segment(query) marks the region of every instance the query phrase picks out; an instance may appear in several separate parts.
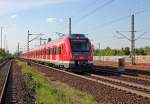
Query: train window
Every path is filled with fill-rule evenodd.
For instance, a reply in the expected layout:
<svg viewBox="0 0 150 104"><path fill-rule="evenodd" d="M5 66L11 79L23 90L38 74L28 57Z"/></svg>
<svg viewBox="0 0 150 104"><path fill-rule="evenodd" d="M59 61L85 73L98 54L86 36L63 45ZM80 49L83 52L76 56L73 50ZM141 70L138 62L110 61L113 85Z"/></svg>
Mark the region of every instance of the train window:
<svg viewBox="0 0 150 104"><path fill-rule="evenodd" d="M56 48L54 48L54 53L56 56Z"/></svg>
<svg viewBox="0 0 150 104"><path fill-rule="evenodd" d="M50 48L48 48L48 49L47 52L48 50L48 55L50 55Z"/></svg>
<svg viewBox="0 0 150 104"><path fill-rule="evenodd" d="M57 55L57 46L55 49L55 55Z"/></svg>
<svg viewBox="0 0 150 104"><path fill-rule="evenodd" d="M66 47L64 43L63 45L63 52L65 55L66 51Z"/></svg>
<svg viewBox="0 0 150 104"><path fill-rule="evenodd" d="M89 41L86 39L77 39L79 40L75 39L71 39L70 41L71 43L72 51L75 52L81 52L79 51L85 52L90 51L89 45Z"/></svg>
<svg viewBox="0 0 150 104"><path fill-rule="evenodd" d="M55 56L57 54L56 47L55 49Z"/></svg>
<svg viewBox="0 0 150 104"><path fill-rule="evenodd" d="M60 54L59 53L59 47L57 47L56 50L56 55Z"/></svg>
<svg viewBox="0 0 150 104"><path fill-rule="evenodd" d="M44 48L43 50L43 55L47 54L46 53L46 50Z"/></svg>
<svg viewBox="0 0 150 104"><path fill-rule="evenodd" d="M50 48L46 49L46 54L49 55L49 49Z"/></svg>
<svg viewBox="0 0 150 104"><path fill-rule="evenodd" d="M48 50L48 55L50 55L50 48L48 48L48 49L47 52Z"/></svg>
<svg viewBox="0 0 150 104"><path fill-rule="evenodd" d="M53 56L55 53L55 49L53 47Z"/></svg>
<svg viewBox="0 0 150 104"><path fill-rule="evenodd" d="M53 47L51 52L52 52L53 55L54 53L54 49Z"/></svg>
<svg viewBox="0 0 150 104"><path fill-rule="evenodd" d="M49 53L49 49L50 48L46 49L46 55L50 54Z"/></svg>
<svg viewBox="0 0 150 104"><path fill-rule="evenodd" d="M49 54L53 54L51 52L52 48L49 48Z"/></svg>
<svg viewBox="0 0 150 104"><path fill-rule="evenodd" d="M61 45L58 49L60 55L62 53L61 50Z"/></svg>
<svg viewBox="0 0 150 104"><path fill-rule="evenodd" d="M53 55L55 55L55 48L53 48Z"/></svg>
<svg viewBox="0 0 150 104"><path fill-rule="evenodd" d="M54 55L56 55L56 48L54 48Z"/></svg>
<svg viewBox="0 0 150 104"><path fill-rule="evenodd" d="M63 43L61 46L61 54L63 54Z"/></svg>
<svg viewBox="0 0 150 104"><path fill-rule="evenodd" d="M64 43L63 45L62 43L61 48L62 53L64 53Z"/></svg>
<svg viewBox="0 0 150 104"><path fill-rule="evenodd" d="M58 47L56 47L55 49L55 53L57 56L58 52Z"/></svg>
<svg viewBox="0 0 150 104"><path fill-rule="evenodd" d="M42 55L44 55L44 48L42 51Z"/></svg>

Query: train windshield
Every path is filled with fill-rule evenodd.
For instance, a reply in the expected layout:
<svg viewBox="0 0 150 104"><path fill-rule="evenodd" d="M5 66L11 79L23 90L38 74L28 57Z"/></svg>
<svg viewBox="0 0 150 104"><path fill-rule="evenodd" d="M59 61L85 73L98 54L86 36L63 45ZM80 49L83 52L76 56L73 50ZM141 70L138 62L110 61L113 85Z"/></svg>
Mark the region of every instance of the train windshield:
<svg viewBox="0 0 150 104"><path fill-rule="evenodd" d="M89 52L90 51L89 42L87 39L77 39L79 40L75 39L71 39L70 41L72 49L72 52Z"/></svg>

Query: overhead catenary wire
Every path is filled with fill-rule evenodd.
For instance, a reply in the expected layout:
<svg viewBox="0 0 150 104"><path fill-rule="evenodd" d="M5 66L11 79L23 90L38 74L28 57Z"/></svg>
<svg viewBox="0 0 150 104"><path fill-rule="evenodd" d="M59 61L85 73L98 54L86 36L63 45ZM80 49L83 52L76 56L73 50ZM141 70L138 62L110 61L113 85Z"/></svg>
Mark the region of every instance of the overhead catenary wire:
<svg viewBox="0 0 150 104"><path fill-rule="evenodd" d="M146 8L148 9L145 9L138 11L134 13L135 15L143 13L148 12L150 11L150 8Z"/></svg>
<svg viewBox="0 0 150 104"><path fill-rule="evenodd" d="M129 14L130 15L126 15L115 19L102 24L98 24L98 25L90 29L93 30L94 29L95 30L101 28L101 29L107 26L109 26L114 23L121 21L125 19L130 18L131 15ZM136 15L143 13L148 12L150 11L150 8L145 9L141 10L140 10L134 13ZM126 30L126 32L127 32L127 31Z"/></svg>
<svg viewBox="0 0 150 104"><path fill-rule="evenodd" d="M137 40L141 38L143 36L145 36L143 35L147 32L144 32L144 33L138 36L135 40Z"/></svg>
<svg viewBox="0 0 150 104"><path fill-rule="evenodd" d="M105 7L106 6L110 4L116 0L110 0L104 3L104 4L97 7L98 8L93 9L89 12L82 16L78 19L80 21L75 22L74 25L78 24L80 22L89 16L93 14L98 10ZM95 31L97 29L101 28L102 29L104 27L109 26L114 23L118 22L130 17L132 15L127 15L120 17L116 19L112 20L102 24L98 24L98 25L91 29L89 30L94 30ZM150 11L150 8L146 9L145 9L135 12L134 14L136 15ZM95 0L92 4L96 3L96 2L100 0ZM65 29L65 28L66 27L62 28Z"/></svg>
<svg viewBox="0 0 150 104"><path fill-rule="evenodd" d="M108 0L108 1L94 9L84 15L77 20L76 24L88 17L93 14L97 11L101 9L115 1L116 0Z"/></svg>
<svg viewBox="0 0 150 104"><path fill-rule="evenodd" d="M77 11L79 12L82 11L86 9L87 11L87 7L92 7L92 6L96 4L94 3L96 3L101 0L95 0L91 2L89 3L91 4L86 5L86 7L81 8ZM67 27L64 27L68 24L64 24L62 28L59 30L63 30ZM69 16L74 18L74 19L78 17L76 14L72 16Z"/></svg>
<svg viewBox="0 0 150 104"><path fill-rule="evenodd" d="M93 9L87 13L80 17L76 20L74 19L77 18L77 15L73 16L70 17L74 17L73 20L77 21L73 24L76 25L77 24L86 18L93 14L97 11L101 9L115 1L116 0L107 0L109 1L105 2L101 5L96 8ZM92 3L81 9L84 10L87 8L85 7L90 7L94 5L96 5L94 4L100 0L94 0ZM64 27L60 30L64 30L66 28ZM80 9L80 11L81 11L81 10Z"/></svg>
<svg viewBox="0 0 150 104"><path fill-rule="evenodd" d="M117 33L128 40L131 41L131 39L130 39L126 36L120 32L118 31L115 32Z"/></svg>

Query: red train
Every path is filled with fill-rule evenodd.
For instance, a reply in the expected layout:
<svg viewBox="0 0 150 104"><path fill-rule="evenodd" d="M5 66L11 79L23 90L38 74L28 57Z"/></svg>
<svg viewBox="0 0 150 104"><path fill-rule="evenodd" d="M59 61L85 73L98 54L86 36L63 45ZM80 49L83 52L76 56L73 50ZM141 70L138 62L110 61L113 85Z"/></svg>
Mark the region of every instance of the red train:
<svg viewBox="0 0 150 104"><path fill-rule="evenodd" d="M38 47L27 52L22 53L21 57L25 59L34 61L39 62L47 63L54 66L61 67L62 67L76 71L87 71L92 68L93 64L93 47L89 39L83 34L70 34L72 35L65 36L60 38L60 39L52 41L44 45Z"/></svg>

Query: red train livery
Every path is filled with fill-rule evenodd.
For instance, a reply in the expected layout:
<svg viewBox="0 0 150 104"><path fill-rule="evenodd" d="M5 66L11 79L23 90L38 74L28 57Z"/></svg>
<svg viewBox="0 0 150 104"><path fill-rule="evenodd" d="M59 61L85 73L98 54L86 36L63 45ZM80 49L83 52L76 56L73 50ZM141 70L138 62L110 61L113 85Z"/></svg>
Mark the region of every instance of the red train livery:
<svg viewBox="0 0 150 104"><path fill-rule="evenodd" d="M82 71L86 71L92 67L93 65L93 47L89 39L83 34L73 34L69 35L62 37L61 38L50 42L44 45L38 47L27 52L23 52L21 56L22 58L38 62L41 62L48 63L48 64L60 67L64 67L64 68L78 70Z"/></svg>

